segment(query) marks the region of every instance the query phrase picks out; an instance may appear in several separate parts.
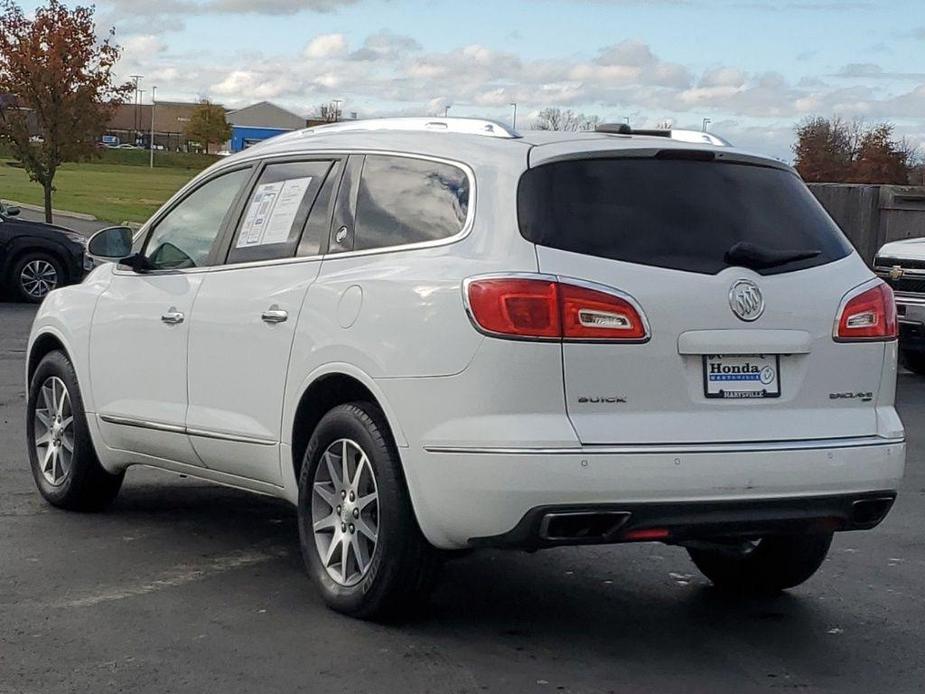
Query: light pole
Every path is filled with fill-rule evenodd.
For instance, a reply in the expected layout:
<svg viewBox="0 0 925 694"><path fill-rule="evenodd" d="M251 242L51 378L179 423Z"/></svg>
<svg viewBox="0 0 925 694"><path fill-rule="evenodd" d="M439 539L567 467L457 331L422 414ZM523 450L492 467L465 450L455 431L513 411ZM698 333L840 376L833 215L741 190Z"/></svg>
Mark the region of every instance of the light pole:
<svg viewBox="0 0 925 694"><path fill-rule="evenodd" d="M704 118L702 122L702 131L706 133L708 129L708 125L712 122L710 118Z"/></svg>
<svg viewBox="0 0 925 694"><path fill-rule="evenodd" d="M512 129L516 130L517 114L517 103L512 101L510 105L513 107Z"/></svg>
<svg viewBox="0 0 925 694"><path fill-rule="evenodd" d="M134 83L134 117L133 121L134 125L134 130L132 134L133 141L137 138L137 133L140 128L139 108L139 82L143 79L143 75L132 75L130 76Z"/></svg>
<svg viewBox="0 0 925 694"><path fill-rule="evenodd" d="M139 99L136 108L138 112L138 122L137 131L135 134L135 140L132 144L136 147L140 146L139 143L143 144L143 135L145 127L140 109L140 106L143 105L143 97L146 91L142 89L139 92Z"/></svg>
<svg viewBox="0 0 925 694"><path fill-rule="evenodd" d="M155 136L155 122L156 100L156 93L157 87L152 85L152 107L150 139L149 145L150 149L150 168L154 169Z"/></svg>

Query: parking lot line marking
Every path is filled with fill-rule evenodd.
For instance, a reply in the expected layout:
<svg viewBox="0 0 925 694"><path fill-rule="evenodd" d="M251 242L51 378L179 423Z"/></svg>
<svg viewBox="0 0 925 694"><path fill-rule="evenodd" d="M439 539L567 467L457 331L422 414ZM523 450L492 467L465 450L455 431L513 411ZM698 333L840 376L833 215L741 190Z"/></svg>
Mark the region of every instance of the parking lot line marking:
<svg viewBox="0 0 925 694"><path fill-rule="evenodd" d="M165 574L160 578L137 585L112 588L99 593L57 603L54 607L73 608L91 607L103 603L141 596L203 580L219 574L273 560L285 555L289 552L282 548L256 552L240 552L223 556L214 557L201 566L180 565Z"/></svg>

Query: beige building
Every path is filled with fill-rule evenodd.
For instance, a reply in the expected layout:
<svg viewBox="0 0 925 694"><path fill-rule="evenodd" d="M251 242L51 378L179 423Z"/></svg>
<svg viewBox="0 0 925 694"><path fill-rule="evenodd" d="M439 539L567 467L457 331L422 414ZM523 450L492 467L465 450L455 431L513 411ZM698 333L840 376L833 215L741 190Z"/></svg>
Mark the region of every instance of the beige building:
<svg viewBox="0 0 925 694"><path fill-rule="evenodd" d="M199 106L199 102L180 102L158 101L154 110L154 140L156 145L170 151L188 151L189 145L185 131L192 115ZM120 104L110 121L107 134L117 137L120 142L147 147L149 142L152 125L152 104Z"/></svg>

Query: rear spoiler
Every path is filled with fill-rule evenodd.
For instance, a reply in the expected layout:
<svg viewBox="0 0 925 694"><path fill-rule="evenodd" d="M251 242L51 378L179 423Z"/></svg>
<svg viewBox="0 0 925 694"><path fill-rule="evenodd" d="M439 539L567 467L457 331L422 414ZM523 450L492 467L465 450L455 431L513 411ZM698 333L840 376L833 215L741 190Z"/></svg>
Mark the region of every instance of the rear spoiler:
<svg viewBox="0 0 925 694"><path fill-rule="evenodd" d="M723 138L709 132L681 129L635 129L624 123L606 123L596 126L595 131L600 133L636 136L659 137L695 144L706 144L721 147L732 147L731 143Z"/></svg>

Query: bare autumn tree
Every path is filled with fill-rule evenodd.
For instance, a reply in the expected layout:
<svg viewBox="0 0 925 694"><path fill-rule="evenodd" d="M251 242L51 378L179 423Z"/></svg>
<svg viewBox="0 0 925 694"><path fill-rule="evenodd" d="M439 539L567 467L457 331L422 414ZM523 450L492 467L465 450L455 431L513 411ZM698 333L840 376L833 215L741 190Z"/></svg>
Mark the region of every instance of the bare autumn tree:
<svg viewBox="0 0 925 694"><path fill-rule="evenodd" d="M232 137L232 127L227 123L225 107L214 104L207 100L202 100L196 110L191 114L189 122L186 127L185 132L188 139L204 145L208 154L211 144L221 144L227 142Z"/></svg>
<svg viewBox="0 0 925 694"><path fill-rule="evenodd" d="M568 109L564 110L556 107L550 107L539 111L531 126L536 130L563 131L578 131L593 130L599 124L600 120L598 116L591 116Z"/></svg>
<svg viewBox="0 0 925 694"><path fill-rule="evenodd" d="M53 0L35 10L34 16L30 18L11 0L0 0L0 96L6 95L0 102L0 139L8 142L31 179L44 187L45 221L52 222L52 198L56 173L62 162L81 161L97 156L96 143L104 132L116 104L130 94L131 84L118 84L112 70L121 55L121 49L113 41L115 33L111 30L103 40L98 40L94 18L94 8L77 6L72 10Z"/></svg>
<svg viewBox="0 0 925 694"><path fill-rule="evenodd" d="M805 180L811 182L834 182L888 184L908 184L913 176L914 166L918 160L918 150L909 142L893 138L894 126L889 123L880 123L869 126L860 121L848 122L836 117L831 119L818 117L806 120L796 127L797 140L793 148L795 156L795 166Z"/></svg>

